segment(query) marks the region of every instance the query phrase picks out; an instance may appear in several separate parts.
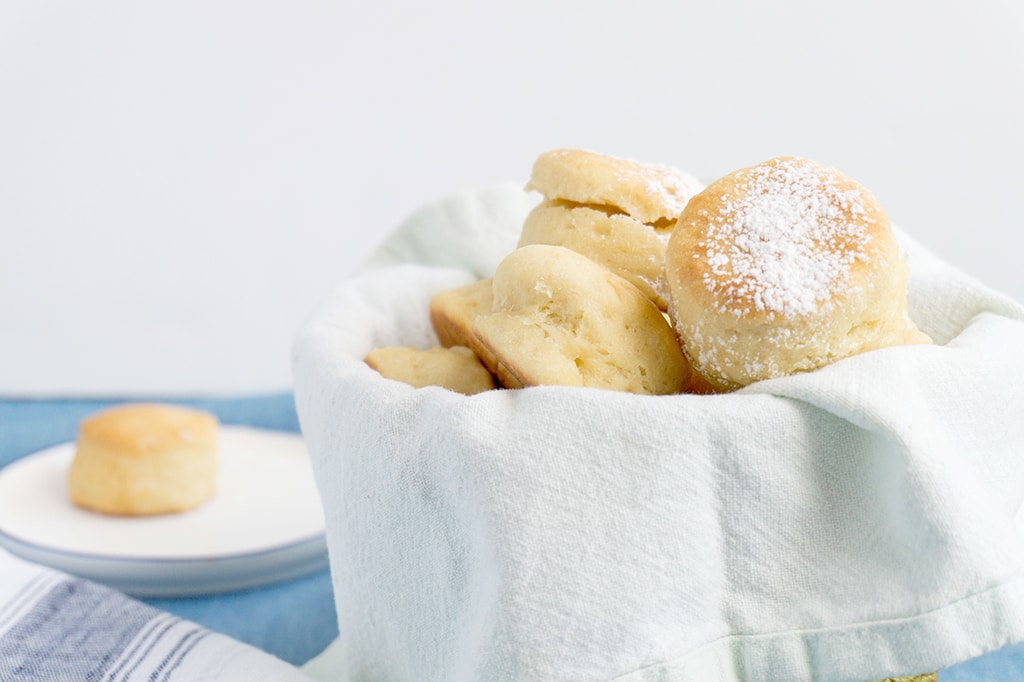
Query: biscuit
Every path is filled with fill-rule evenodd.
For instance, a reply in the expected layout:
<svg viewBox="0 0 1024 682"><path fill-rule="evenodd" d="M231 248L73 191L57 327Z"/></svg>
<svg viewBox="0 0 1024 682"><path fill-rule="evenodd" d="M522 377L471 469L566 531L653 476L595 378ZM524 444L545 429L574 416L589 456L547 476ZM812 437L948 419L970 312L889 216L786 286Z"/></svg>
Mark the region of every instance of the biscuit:
<svg viewBox="0 0 1024 682"><path fill-rule="evenodd" d="M493 378L472 350L464 346L453 346L449 348L438 346L426 350L404 347L385 347L372 350L365 358L366 363L386 378L406 383L414 387L438 386L468 395L479 393L496 388Z"/></svg>
<svg viewBox="0 0 1024 682"><path fill-rule="evenodd" d="M522 386L487 348L481 343L472 330L472 322L478 315L490 312L493 299L491 279L487 278L453 289L440 291L433 295L429 303L429 312L430 320L441 345L447 347L462 345L471 349L503 388L522 388Z"/></svg>
<svg viewBox="0 0 1024 682"><path fill-rule="evenodd" d="M105 410L83 421L79 428L74 457L68 473L68 493L73 503L82 508L114 515L154 515L181 512L197 507L214 495L216 487L218 421L213 415L201 410L162 404L131 404Z"/></svg>
<svg viewBox="0 0 1024 682"><path fill-rule="evenodd" d="M544 194L545 200L531 211L525 220L518 245L545 244L568 247L605 266L634 284L662 309L667 309L668 288L664 278L664 255L666 244L676 220L689 198L703 187L698 181L677 169L578 150L557 150L541 155L536 161L528 187Z"/></svg>
<svg viewBox="0 0 1024 682"><path fill-rule="evenodd" d="M545 245L528 245L515 250L502 261L493 278L493 312L476 317L473 329L482 342L524 386L550 385L585 386L644 394L666 394L682 392L690 376L690 368L679 347L676 335L657 306L625 279L568 248Z"/></svg>
<svg viewBox="0 0 1024 682"><path fill-rule="evenodd" d="M527 188L538 191L548 200L561 200L577 204L601 207L610 212L627 214L641 223L654 224L663 221L675 221L692 195L701 190L703 185L693 177L673 167L636 161L583 150L560 149L544 153L536 159Z"/></svg>
<svg viewBox="0 0 1024 682"><path fill-rule="evenodd" d="M556 245L572 249L607 267L635 285L662 309L667 309L668 290L663 268L665 247L673 224L662 226L649 226L625 214L612 214L585 206L575 206L559 202L544 202L530 212L524 222L519 245L540 244Z"/></svg>
<svg viewBox="0 0 1024 682"><path fill-rule="evenodd" d="M671 293L670 313L693 368L719 390L732 390L757 381L812 370L853 354L893 345L931 342L908 317L906 306L907 265L901 256L888 217L873 195L858 183L833 169L802 158L780 157L734 172L716 181L690 200L676 225L666 252L666 274Z"/></svg>

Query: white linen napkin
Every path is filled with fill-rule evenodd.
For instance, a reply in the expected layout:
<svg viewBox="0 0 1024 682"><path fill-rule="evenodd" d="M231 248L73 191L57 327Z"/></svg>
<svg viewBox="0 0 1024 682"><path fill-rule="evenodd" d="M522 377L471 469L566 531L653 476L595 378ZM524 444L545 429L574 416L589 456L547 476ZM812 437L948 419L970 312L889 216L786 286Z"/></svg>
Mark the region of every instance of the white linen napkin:
<svg viewBox="0 0 1024 682"><path fill-rule="evenodd" d="M249 682L253 680L300 682L312 679L300 670L260 650L129 598L113 589L25 561L0 550L0 681L102 680L106 682L159 681L200 681Z"/></svg>
<svg viewBox="0 0 1024 682"><path fill-rule="evenodd" d="M297 407L324 501L340 632L330 660L337 679L801 681L855 682L933 671L1024 638L1024 551L1019 514L1024 485L1024 309L945 264L900 232L911 270L910 314L938 344L872 351L811 373L756 384L729 395L648 397L593 389L554 387L493 391L469 397L438 388L418 389L383 379L361 361L371 347L436 344L426 309L431 294L487 275L517 241L519 225L535 198L510 185L429 206L398 229L365 270L335 290L296 338L293 357Z"/></svg>

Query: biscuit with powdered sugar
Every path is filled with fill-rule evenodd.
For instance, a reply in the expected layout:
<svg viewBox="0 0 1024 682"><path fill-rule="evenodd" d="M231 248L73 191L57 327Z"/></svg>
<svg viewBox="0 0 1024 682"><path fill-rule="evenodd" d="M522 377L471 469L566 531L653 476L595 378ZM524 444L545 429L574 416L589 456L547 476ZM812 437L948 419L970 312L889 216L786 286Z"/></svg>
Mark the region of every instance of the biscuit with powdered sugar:
<svg viewBox="0 0 1024 682"><path fill-rule="evenodd" d="M732 390L757 381L815 369L845 357L886 346L931 342L908 317L906 303L907 268L885 212L868 189L834 169L805 159L781 157L725 175L691 199L679 219L666 250L666 273L671 292L670 314L694 369L720 390Z"/></svg>

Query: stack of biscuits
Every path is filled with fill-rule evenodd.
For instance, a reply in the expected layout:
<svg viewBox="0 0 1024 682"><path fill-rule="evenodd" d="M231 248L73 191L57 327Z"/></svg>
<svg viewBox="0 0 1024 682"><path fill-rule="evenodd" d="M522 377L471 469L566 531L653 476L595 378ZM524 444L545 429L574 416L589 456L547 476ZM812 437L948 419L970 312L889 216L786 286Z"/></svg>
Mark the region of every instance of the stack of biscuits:
<svg viewBox="0 0 1024 682"><path fill-rule="evenodd" d="M492 277L433 295L428 312L439 343L432 349L396 348L374 349L365 360L385 377L418 386L437 385L467 394L542 385L589 387L651 395L728 392L753 382L817 368L854 354L891 345L929 342L905 312L907 270L884 212L867 189L833 169L801 158L781 157L731 173L706 187L679 169L580 150L561 149L542 154L536 161L527 187L544 197L525 219L517 248L500 263Z"/></svg>

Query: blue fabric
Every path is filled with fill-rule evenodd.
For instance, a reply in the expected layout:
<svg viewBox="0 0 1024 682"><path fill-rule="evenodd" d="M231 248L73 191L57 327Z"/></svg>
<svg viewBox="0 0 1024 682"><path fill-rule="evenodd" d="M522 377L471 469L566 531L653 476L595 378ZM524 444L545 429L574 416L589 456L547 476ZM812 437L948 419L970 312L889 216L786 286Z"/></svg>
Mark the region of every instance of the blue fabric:
<svg viewBox="0 0 1024 682"><path fill-rule="evenodd" d="M1024 680L1024 644L1019 644L1004 647L996 651L942 671L940 673L940 682L1007 682Z"/></svg>
<svg viewBox="0 0 1024 682"><path fill-rule="evenodd" d="M321 651L338 635L330 573L324 570L299 579L263 588L221 595L175 599L144 599L150 605L257 647L293 664L302 665ZM80 420L96 411L126 401L109 398L105 400L0 400L0 466L47 447L74 440ZM225 424L250 426L298 433L299 425L291 393L264 396L182 400L154 399L159 401L186 405L210 411Z"/></svg>

